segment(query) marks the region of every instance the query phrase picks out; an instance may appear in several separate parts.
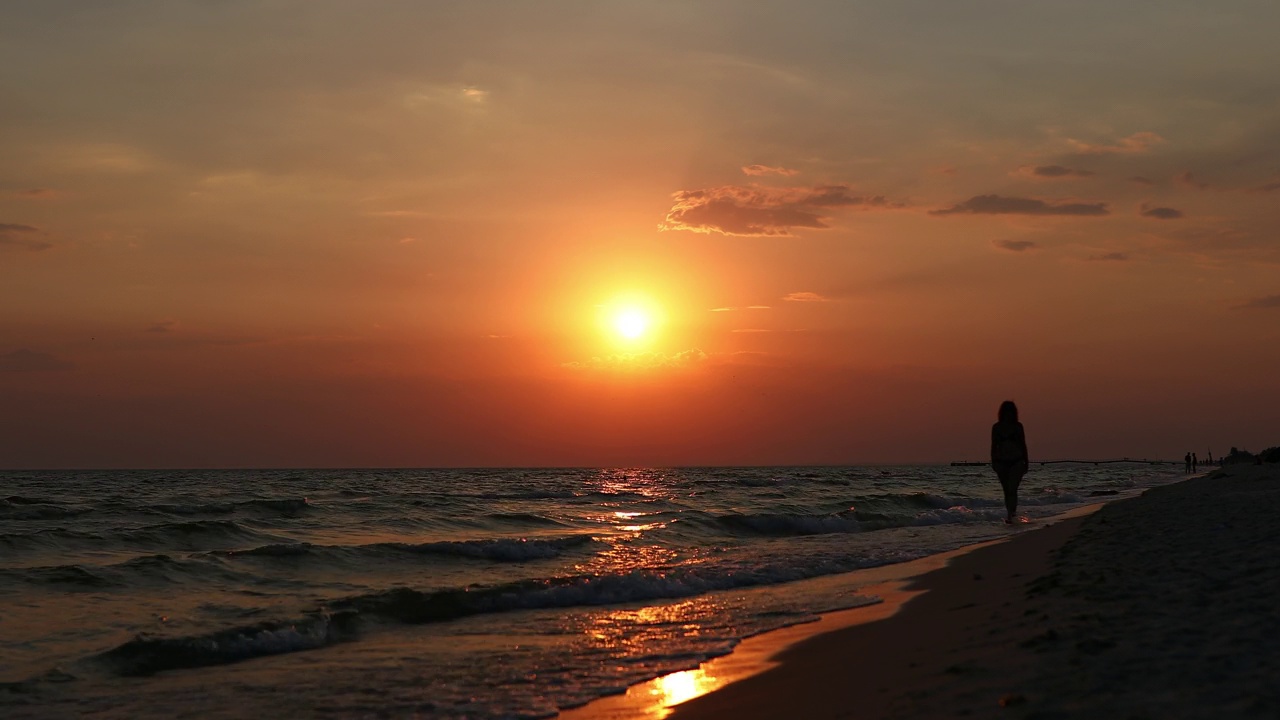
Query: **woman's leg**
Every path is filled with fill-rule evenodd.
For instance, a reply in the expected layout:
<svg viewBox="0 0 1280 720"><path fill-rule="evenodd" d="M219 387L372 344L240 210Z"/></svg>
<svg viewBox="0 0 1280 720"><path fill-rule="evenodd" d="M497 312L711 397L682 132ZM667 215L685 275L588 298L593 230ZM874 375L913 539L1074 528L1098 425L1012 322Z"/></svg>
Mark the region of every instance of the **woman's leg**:
<svg viewBox="0 0 1280 720"><path fill-rule="evenodd" d="M1006 522L1011 522L1016 511L1017 495L1017 477L1009 468L1001 468L996 471L1004 493L1004 497L1007 514Z"/></svg>

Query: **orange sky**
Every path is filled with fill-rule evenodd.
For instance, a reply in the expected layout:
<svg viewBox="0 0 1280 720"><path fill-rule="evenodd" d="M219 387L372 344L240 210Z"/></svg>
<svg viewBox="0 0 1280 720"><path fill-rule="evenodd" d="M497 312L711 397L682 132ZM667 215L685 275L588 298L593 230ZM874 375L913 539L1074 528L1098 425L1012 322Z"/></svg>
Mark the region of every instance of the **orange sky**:
<svg viewBox="0 0 1280 720"><path fill-rule="evenodd" d="M1168 457L1280 443L1280 47L1273 42L1280 6L1267 2L1031 3L900 0L880 2L338 2L327 0L105 3L72 1L0 6L0 467L671 465L925 462L982 458L997 404L1019 402L1034 457ZM649 333L629 344L609 328L609 309L632 301L655 313Z"/></svg>

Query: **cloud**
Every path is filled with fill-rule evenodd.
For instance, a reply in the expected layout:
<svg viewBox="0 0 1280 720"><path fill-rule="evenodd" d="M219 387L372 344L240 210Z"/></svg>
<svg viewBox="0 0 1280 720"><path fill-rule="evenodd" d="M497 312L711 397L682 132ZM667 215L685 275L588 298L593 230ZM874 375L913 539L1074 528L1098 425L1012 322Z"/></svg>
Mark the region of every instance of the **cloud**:
<svg viewBox="0 0 1280 720"><path fill-rule="evenodd" d="M1280 190L1280 180L1269 182L1252 189L1253 192L1272 192Z"/></svg>
<svg viewBox="0 0 1280 720"><path fill-rule="evenodd" d="M15 247L34 252L47 250L55 246L51 243L46 241L26 238L11 238L0 236L0 247L8 246Z"/></svg>
<svg viewBox="0 0 1280 720"><path fill-rule="evenodd" d="M685 230L702 233L716 232L736 236L791 236L794 228L826 229L829 208L861 207L865 209L901 207L880 196L851 195L849 186L831 185L808 188L781 188L728 186L699 190L679 191L673 195L675 203L659 228L664 231Z"/></svg>
<svg viewBox="0 0 1280 720"><path fill-rule="evenodd" d="M410 89L401 98L403 105L412 110L427 110L441 107L459 109L466 108L477 110L486 106L491 96L490 91L476 86L438 85L424 85Z"/></svg>
<svg viewBox="0 0 1280 720"><path fill-rule="evenodd" d="M8 246L31 251L45 250L54 246L50 243L37 237L31 237L40 233L39 228L23 224L9 223L0 223L0 247Z"/></svg>
<svg viewBox="0 0 1280 720"><path fill-rule="evenodd" d="M713 308L708 311L712 312L728 312L736 310L736 307L723 307Z"/></svg>
<svg viewBox="0 0 1280 720"><path fill-rule="evenodd" d="M929 211L933 215L973 214L1065 215L1080 216L1101 216L1109 214L1106 203L1062 203L1054 204L1032 198L1006 197L992 194L975 196L950 208Z"/></svg>
<svg viewBox="0 0 1280 720"><path fill-rule="evenodd" d="M1236 307L1247 309L1280 309L1280 294L1253 299Z"/></svg>
<svg viewBox="0 0 1280 720"><path fill-rule="evenodd" d="M574 369L595 370L632 371L659 369L675 369L692 367L706 362L710 357L703 351L695 348L670 355L650 352L633 354L623 354L592 358L588 361L563 363L563 367Z"/></svg>
<svg viewBox="0 0 1280 720"><path fill-rule="evenodd" d="M741 167L742 172L747 175L752 176L777 175L788 177L798 175L800 171L779 166L769 166L754 164Z"/></svg>
<svg viewBox="0 0 1280 720"><path fill-rule="evenodd" d="M180 322L173 320L167 320L158 322L146 328L145 331L152 333L167 333L175 331L180 327Z"/></svg>
<svg viewBox="0 0 1280 720"><path fill-rule="evenodd" d="M1135 133L1110 145L1090 143L1074 139L1067 139L1078 154L1093 155L1116 154L1138 154L1145 153L1154 146L1166 142L1161 136L1149 131Z"/></svg>
<svg viewBox="0 0 1280 720"><path fill-rule="evenodd" d="M1151 186L1155 184L1153 180L1143 176L1135 176L1130 176L1129 180L1134 183L1146 186Z"/></svg>
<svg viewBox="0 0 1280 720"><path fill-rule="evenodd" d="M1185 171L1174 176L1174 180L1180 184L1194 189L1203 190L1209 188L1209 183L1195 179L1190 171Z"/></svg>
<svg viewBox="0 0 1280 720"><path fill-rule="evenodd" d="M998 247L1015 252L1021 252L1040 247L1036 242L1027 240L997 240L992 243Z"/></svg>
<svg viewBox="0 0 1280 720"><path fill-rule="evenodd" d="M1150 207L1144 203L1140 208L1140 215L1144 217L1165 220L1178 219L1185 218L1184 213L1176 209L1168 207Z"/></svg>
<svg viewBox="0 0 1280 720"><path fill-rule="evenodd" d="M1092 172L1079 169L1071 168L1060 165L1042 165L1038 166L1023 166L1018 169L1017 174L1038 179L1066 179L1090 177L1096 174Z"/></svg>
<svg viewBox="0 0 1280 720"><path fill-rule="evenodd" d="M32 188L12 192L15 197L26 199L47 199L55 197L59 194L55 191L47 188Z"/></svg>
<svg viewBox="0 0 1280 720"><path fill-rule="evenodd" d="M759 305L752 305L745 308L751 310L758 310L771 309L771 306Z"/></svg>
<svg viewBox="0 0 1280 720"><path fill-rule="evenodd" d="M1121 261L1128 261L1130 257L1126 254L1121 252L1112 252L1110 253L1093 255L1088 257L1087 260L1092 261L1110 262Z"/></svg>
<svg viewBox="0 0 1280 720"><path fill-rule="evenodd" d="M152 156L140 148L127 145L106 143L108 144L71 144L57 148L50 158L53 163L64 168L100 172L128 174L146 172L156 168L160 165Z"/></svg>
<svg viewBox="0 0 1280 720"><path fill-rule="evenodd" d="M804 291L799 292L792 292L781 298L785 301L794 302L829 302L831 299L814 292Z"/></svg>
<svg viewBox="0 0 1280 720"><path fill-rule="evenodd" d="M47 353L35 351L28 349L19 349L6 353L0 354L0 372L32 372L65 370L73 368L72 364Z"/></svg>

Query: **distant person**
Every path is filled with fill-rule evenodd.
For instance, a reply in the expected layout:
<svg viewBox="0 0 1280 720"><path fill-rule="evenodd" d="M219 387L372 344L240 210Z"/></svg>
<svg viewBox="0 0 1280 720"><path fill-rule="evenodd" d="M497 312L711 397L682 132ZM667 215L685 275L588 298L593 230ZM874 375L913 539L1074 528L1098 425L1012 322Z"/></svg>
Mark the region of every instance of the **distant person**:
<svg viewBox="0 0 1280 720"><path fill-rule="evenodd" d="M1193 452L1191 455L1191 472L1197 472L1198 468L1198 461L1196 453Z"/></svg>
<svg viewBox="0 0 1280 720"><path fill-rule="evenodd" d="M1006 523L1013 523L1017 507L1017 493L1020 482L1029 469L1029 458L1023 425L1019 422L1017 407L1012 401L1005 401L1000 406L998 412L998 421L992 427L991 464L1002 486L1007 512Z"/></svg>
<svg viewBox="0 0 1280 720"><path fill-rule="evenodd" d="M1192 456L1190 452L1185 455L1184 460L1185 463L1184 472L1189 475L1192 471Z"/></svg>

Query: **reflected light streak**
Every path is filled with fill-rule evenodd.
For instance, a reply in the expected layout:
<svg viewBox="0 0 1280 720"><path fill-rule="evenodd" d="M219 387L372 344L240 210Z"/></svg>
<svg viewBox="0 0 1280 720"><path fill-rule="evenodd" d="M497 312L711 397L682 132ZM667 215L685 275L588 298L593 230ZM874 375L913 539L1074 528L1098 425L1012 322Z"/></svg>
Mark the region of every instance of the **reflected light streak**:
<svg viewBox="0 0 1280 720"><path fill-rule="evenodd" d="M683 702L708 693L716 686L716 679L700 667L694 669L665 675L657 679L654 683L662 694L662 703L667 706L678 705Z"/></svg>
<svg viewBox="0 0 1280 720"><path fill-rule="evenodd" d="M705 694L717 688L719 684L717 678L707 674L703 667L671 674L656 679L654 683L656 698L660 703L660 707L656 707L649 712L655 717L665 717L671 713L671 707Z"/></svg>

